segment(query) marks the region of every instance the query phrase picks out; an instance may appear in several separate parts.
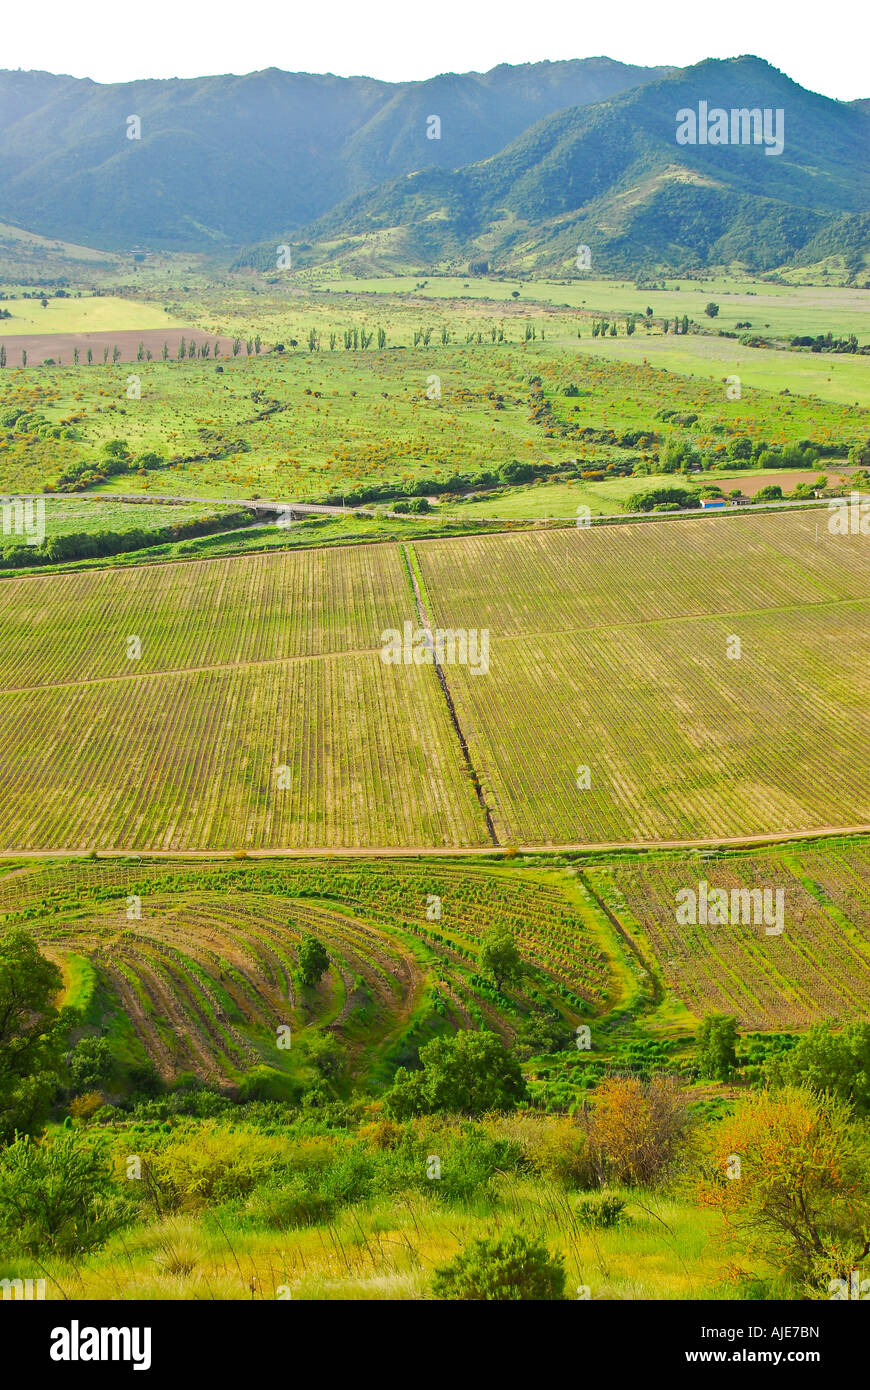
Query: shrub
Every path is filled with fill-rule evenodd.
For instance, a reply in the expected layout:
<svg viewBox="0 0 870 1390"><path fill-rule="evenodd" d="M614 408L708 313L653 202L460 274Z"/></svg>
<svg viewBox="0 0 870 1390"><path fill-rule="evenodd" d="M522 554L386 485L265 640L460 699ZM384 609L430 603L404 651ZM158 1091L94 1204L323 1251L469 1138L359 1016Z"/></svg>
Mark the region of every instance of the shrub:
<svg viewBox="0 0 870 1390"><path fill-rule="evenodd" d="M549 1301L563 1299L566 1275L561 1255L551 1257L544 1243L532 1243L518 1231L498 1237L474 1240L449 1263L436 1268L432 1282L432 1292L437 1299L469 1301Z"/></svg>
<svg viewBox="0 0 870 1390"><path fill-rule="evenodd" d="M460 1136L443 1147L440 1178L427 1183L436 1194L450 1201L467 1202L490 1189L493 1181L499 1174L518 1170L522 1165L522 1152L519 1144L509 1139L493 1137L472 1126L464 1126Z"/></svg>
<svg viewBox="0 0 870 1390"><path fill-rule="evenodd" d="M297 967L300 980L304 987L313 987L320 979L329 966L329 956L322 944L310 933L305 932L302 937L299 949Z"/></svg>
<svg viewBox="0 0 870 1390"><path fill-rule="evenodd" d="M179 1209L194 1209L215 1200L225 1200L247 1195L264 1176L271 1175L282 1154L282 1145L272 1137L247 1130L232 1130L207 1121L174 1134L165 1145L143 1155L143 1166L150 1191L158 1208Z"/></svg>
<svg viewBox="0 0 870 1390"><path fill-rule="evenodd" d="M724 1082L729 1079L736 1065L737 1022L735 1017L714 1012L703 1019L697 1035L697 1055L699 1071L702 1076Z"/></svg>
<svg viewBox="0 0 870 1390"><path fill-rule="evenodd" d="M290 1176L285 1181L272 1183L259 1187L251 1194L244 1208L244 1214L255 1223L269 1228L282 1230L315 1225L327 1222L333 1214L335 1203L318 1190L308 1174L298 1173Z"/></svg>
<svg viewBox="0 0 870 1390"><path fill-rule="evenodd" d="M524 1161L543 1178L574 1188L587 1188L595 1186L598 1180L585 1130L573 1120L563 1116L540 1116L518 1115L497 1121L498 1132L512 1138L520 1145Z"/></svg>
<svg viewBox="0 0 870 1390"><path fill-rule="evenodd" d="M870 1215L866 1137L852 1121L849 1105L833 1096L819 1096L806 1087L754 1093L738 1101L732 1114L701 1132L698 1143L700 1163L695 1195L702 1205L715 1209L723 1216L725 1239L748 1257L760 1257L811 1291L855 1267L866 1257ZM740 1175L734 1175L734 1158L740 1159Z"/></svg>
<svg viewBox="0 0 870 1390"><path fill-rule="evenodd" d="M579 1199L575 1208L576 1217L579 1224L590 1229L598 1230L611 1229L622 1224L625 1219L625 1202L617 1197L604 1193L592 1193L583 1196Z"/></svg>
<svg viewBox="0 0 870 1390"><path fill-rule="evenodd" d="M665 487L649 490L635 495L629 499L626 505L629 511L639 511L646 512L651 511L658 506L667 505L673 505L677 508L692 508L700 506L698 494L695 490L689 490L681 488Z"/></svg>
<svg viewBox="0 0 870 1390"><path fill-rule="evenodd" d="M66 1061L72 1088L77 1092L93 1091L108 1084L115 1072L115 1065L108 1039L95 1037L83 1037L75 1046L71 1052L67 1054Z"/></svg>
<svg viewBox="0 0 870 1390"><path fill-rule="evenodd" d="M774 1058L769 1065L770 1077L780 1084L796 1086L803 1084L818 1092L826 1092L850 1103L860 1112L870 1112L870 1023L856 1022L837 1032L827 1023L817 1024L798 1040L793 1048L783 1056Z"/></svg>
<svg viewBox="0 0 870 1390"><path fill-rule="evenodd" d="M587 1122L590 1145L601 1179L612 1177L621 1183L647 1185L663 1174L675 1160L684 1134L686 1122L686 1097L672 1077L655 1074L647 1084L634 1077L611 1077L602 1082L597 1091L595 1107Z"/></svg>
<svg viewBox="0 0 870 1390"><path fill-rule="evenodd" d="M475 1115L491 1110L510 1108L525 1097L526 1088L518 1060L506 1049L497 1035L486 1031L464 1031L452 1037L436 1037L420 1050L421 1071L411 1072L401 1067L397 1072L393 1088L386 1097L386 1104L395 1117L401 1119L414 1114L441 1111Z"/></svg>
<svg viewBox="0 0 870 1390"><path fill-rule="evenodd" d="M99 1092L91 1091L78 1096L71 1100L69 1107L69 1114L76 1119L87 1120L93 1117L105 1104L104 1098Z"/></svg>
<svg viewBox="0 0 870 1390"><path fill-rule="evenodd" d="M62 1131L50 1140L40 1143L21 1137L0 1154L0 1235L5 1243L34 1253L47 1252L66 1254L95 1247L131 1217L132 1207L112 1191L110 1169L100 1150L82 1138L81 1133L72 1129Z"/></svg>

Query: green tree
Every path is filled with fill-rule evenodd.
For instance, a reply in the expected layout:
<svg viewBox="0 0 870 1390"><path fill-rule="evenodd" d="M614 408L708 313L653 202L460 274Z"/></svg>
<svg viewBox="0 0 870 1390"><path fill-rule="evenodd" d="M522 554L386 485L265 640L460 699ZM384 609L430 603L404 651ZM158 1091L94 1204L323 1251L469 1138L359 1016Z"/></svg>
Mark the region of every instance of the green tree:
<svg viewBox="0 0 870 1390"><path fill-rule="evenodd" d="M494 927L483 936L479 959L482 971L492 977L499 990L503 983L519 983L522 977L522 963L513 934L508 930Z"/></svg>
<svg viewBox="0 0 870 1390"><path fill-rule="evenodd" d="M297 962L299 978L304 987L313 987L320 979L329 966L329 957L323 945L311 933L305 933L301 940Z"/></svg>
<svg viewBox="0 0 870 1390"><path fill-rule="evenodd" d="M511 1232L497 1237L474 1240L449 1263L436 1268L433 1275L432 1292L437 1299L464 1301L550 1301L564 1298L566 1275L561 1255L552 1256L542 1242L530 1242L521 1232Z"/></svg>
<svg viewBox="0 0 870 1390"><path fill-rule="evenodd" d="M706 1015L697 1033L697 1057L699 1069L702 1076L724 1082L729 1079L736 1065L737 1021L735 1017L718 1013Z"/></svg>
<svg viewBox="0 0 870 1390"><path fill-rule="evenodd" d="M39 1144L24 1136L0 1153L0 1233L4 1246L22 1249L34 1254L47 1253L69 1254L98 1245L131 1216L133 1208L113 1191L109 1163L95 1147L74 1130L61 1132L50 1140Z"/></svg>
<svg viewBox="0 0 870 1390"><path fill-rule="evenodd" d="M861 1112L870 1112L870 1023L856 1022L837 1032L830 1023L815 1024L786 1054L771 1061L768 1068L771 1079L779 1084L796 1086L804 1083L818 1093L828 1093L850 1103Z"/></svg>
<svg viewBox="0 0 870 1390"><path fill-rule="evenodd" d="M451 1037L437 1037L420 1049L420 1069L412 1072L402 1067L397 1071L393 1087L387 1096L388 1108L400 1119L417 1113L446 1112L474 1115L511 1108L526 1097L526 1087L517 1058L506 1049L497 1034L486 1031L463 1031Z"/></svg>
<svg viewBox="0 0 870 1390"><path fill-rule="evenodd" d="M705 314L711 318L713 318L717 316L719 312L719 306L714 302L709 302L705 307Z"/></svg>
<svg viewBox="0 0 870 1390"><path fill-rule="evenodd" d="M115 1062L107 1039L90 1036L82 1038L66 1056L66 1062L72 1088L78 1093L100 1090L110 1082L115 1072Z"/></svg>
<svg viewBox="0 0 870 1390"><path fill-rule="evenodd" d="M33 937L23 928L12 928L0 940L0 1143L9 1143L17 1134L38 1134L44 1126L52 1098L59 1082L60 1049L63 1033L71 1020L70 1011L60 1015L54 1006L54 999L63 985L60 969L41 954Z"/></svg>

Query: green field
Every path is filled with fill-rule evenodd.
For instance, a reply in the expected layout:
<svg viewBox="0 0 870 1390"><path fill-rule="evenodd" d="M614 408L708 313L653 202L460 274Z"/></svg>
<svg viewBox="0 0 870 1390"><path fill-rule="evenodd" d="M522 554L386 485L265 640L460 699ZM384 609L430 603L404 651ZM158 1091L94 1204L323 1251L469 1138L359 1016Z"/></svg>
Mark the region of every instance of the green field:
<svg viewBox="0 0 870 1390"><path fill-rule="evenodd" d="M21 492L45 501L46 546L29 567L4 533L0 573L0 1003L40 1064L0 1029L0 1279L46 1278L48 1299L430 1300L445 1297L443 1267L480 1238L540 1241L561 1293L530 1292L535 1260L521 1255L519 1299L622 1300L824 1299L842 1269L866 1274L870 1015L870 541L830 528L832 498L869 489L870 357L743 347L725 332L870 334L870 291L723 278L638 289L629 282L258 275L166 254L80 272L115 295L24 300L9 277L0 336L179 329L212 339L209 357L0 369L0 501ZM655 489L717 487L746 501L771 483L792 497L784 508L631 519L632 498ZM317 503L327 515L240 508L223 517L232 500ZM727 917L682 914L686 897L725 896ZM661 319L687 313L694 330L665 336ZM72 275L76 248L55 246L58 274ZM500 1256L489 1250L476 1277L486 1290ZM35 248L8 236L22 275ZM619 335L591 337L592 320L610 316ZM654 311L629 336L624 315ZM826 495L799 509L805 483ZM783 1197L808 1197L796 1220ZM749 1204L774 1193L763 1219Z"/></svg>
<svg viewBox="0 0 870 1390"><path fill-rule="evenodd" d="M618 362L538 341L527 344L464 344L351 352L302 352L225 360L220 373L208 362L136 363L142 396L132 401L126 394L130 366L100 366L0 373L0 420L24 410L24 420L0 429L0 486L32 493L56 483L72 467L98 462L110 440L122 438L133 456L154 452L161 461L96 485L100 491L152 491L161 495L318 500L371 486L402 488L420 479L429 480L434 494L456 473L473 479L515 461L536 466L592 467L617 462L630 469L643 451L584 439L582 429L653 432L645 453L651 459L674 427L659 420L665 406L697 416L695 431L704 447L725 449L730 436L740 432L775 445L809 439L843 459L849 447L870 435L870 410L746 388L738 401L727 400L723 382L693 379L647 365ZM542 381L543 402L534 394L536 376ZM580 393L576 400L564 395L568 386ZM441 397L426 396L436 382Z"/></svg>
<svg viewBox="0 0 870 1390"><path fill-rule="evenodd" d="M634 525L254 554L242 557L9 580L0 587L5 639L0 667L0 724L10 755L0 841L5 849L241 849L478 846L489 841L535 845L700 840L870 825L866 779L849 743L836 738L844 721L860 744L870 721L863 643L869 556L862 537L833 535L810 513L684 519L671 525ZM385 664L385 632L418 627L423 612L434 628L470 634L468 654L443 670L466 754L432 664ZM591 787L577 792L577 764L591 768ZM409 582L413 568L423 609ZM736 636L740 660L728 659Z"/></svg>
<svg viewBox="0 0 870 1390"><path fill-rule="evenodd" d="M0 334L5 336L109 332L113 331L167 329L185 326L182 322L174 318L156 305L132 299L105 295L59 298L50 298L44 308L38 298L5 300L0 307L9 312L11 317L0 322Z"/></svg>
<svg viewBox="0 0 870 1390"><path fill-rule="evenodd" d="M123 532L133 529L152 530L194 520L221 510L214 504L176 502L162 503L156 501L128 502L98 495L91 497L48 497L43 500L46 536L100 532L104 531Z"/></svg>
<svg viewBox="0 0 870 1390"><path fill-rule="evenodd" d="M322 276L322 287L336 293L414 296L413 298L505 302L519 289L519 302L611 314L642 313L650 305L656 318L687 315L704 324L706 305L712 301L720 303L715 325L733 332L737 323L750 320L754 331L798 335L832 332L838 335L857 334L861 343L870 340L870 290L829 286L794 286L747 279L717 278L690 280L668 277L666 289L637 288L632 281L592 278L580 273L570 282L541 279L498 279L439 275L344 279Z"/></svg>

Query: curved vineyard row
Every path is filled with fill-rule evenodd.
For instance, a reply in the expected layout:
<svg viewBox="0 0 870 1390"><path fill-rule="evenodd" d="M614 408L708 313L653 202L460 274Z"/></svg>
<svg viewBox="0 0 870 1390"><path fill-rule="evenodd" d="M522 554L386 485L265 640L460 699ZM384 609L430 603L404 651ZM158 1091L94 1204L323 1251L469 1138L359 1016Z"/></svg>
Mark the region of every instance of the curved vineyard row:
<svg viewBox="0 0 870 1390"><path fill-rule="evenodd" d="M484 1026L508 1038L535 1012L556 1013L572 1026L604 1005L612 988L609 961L564 887L501 867L494 869L425 862L348 864L293 861L254 865L201 865L110 861L42 866L0 878L0 912L4 924L26 923L52 953L87 955L119 1001L144 1048L166 1077L188 1069L213 1079L232 1079L256 1063L283 1066L276 1030L286 1024L296 1034L326 1030L338 1034L362 1067L400 1043L409 1029ZM499 988L479 973L478 954L482 933L496 925L514 933L526 969L521 985ZM315 934L330 955L330 968L316 992L299 992L293 978L302 933ZM141 915L128 919L129 905Z"/></svg>

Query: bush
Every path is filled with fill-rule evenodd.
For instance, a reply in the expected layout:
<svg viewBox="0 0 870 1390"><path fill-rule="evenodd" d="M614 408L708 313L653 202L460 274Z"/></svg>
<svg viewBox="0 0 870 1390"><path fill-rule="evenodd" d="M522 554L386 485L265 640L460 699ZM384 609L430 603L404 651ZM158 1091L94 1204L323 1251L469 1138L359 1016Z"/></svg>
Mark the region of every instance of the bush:
<svg viewBox="0 0 870 1390"><path fill-rule="evenodd" d="M250 1069L239 1081L238 1094L240 1102L261 1101L280 1101L296 1103L301 1093L301 1084L285 1073L265 1065L260 1065Z"/></svg>
<svg viewBox="0 0 870 1390"><path fill-rule="evenodd" d="M544 1243L532 1243L521 1233L515 1232L499 1237L474 1240L450 1262L435 1269L432 1281L432 1292L437 1299L469 1301L550 1301L563 1299L566 1274L561 1256L551 1257Z"/></svg>
<svg viewBox="0 0 870 1390"><path fill-rule="evenodd" d="M713 1013L704 1017L697 1035L697 1057L700 1076L725 1082L729 1079L736 1065L737 1022L736 1017L719 1013Z"/></svg>
<svg viewBox="0 0 870 1390"><path fill-rule="evenodd" d="M817 1024L798 1040L792 1049L783 1056L776 1057L768 1064L770 1077L778 1084L789 1086L805 1085L820 1093L827 1093L851 1104L860 1112L870 1112L870 1023L856 1022L837 1032L827 1023Z"/></svg>
<svg viewBox="0 0 870 1390"><path fill-rule="evenodd" d="M302 937L299 948L297 966L300 981L304 987L310 988L316 985L324 973L329 967L329 956L321 942L310 933L306 932Z"/></svg>
<svg viewBox="0 0 870 1390"><path fill-rule="evenodd" d="M517 1115L497 1121L498 1132L512 1138L520 1145L524 1161L540 1176L570 1188L589 1188L597 1185L598 1179L585 1130L573 1120L563 1116L543 1116Z"/></svg>
<svg viewBox="0 0 870 1390"><path fill-rule="evenodd" d="M83 1139L80 1132L70 1129L39 1145L30 1138L20 1138L0 1154L0 1235L5 1243L33 1253L48 1252L64 1255L97 1246L132 1216L133 1207L113 1192L109 1167L99 1150Z"/></svg>
<svg viewBox="0 0 870 1390"><path fill-rule="evenodd" d="M107 1085L115 1075L115 1065L108 1039L89 1036L81 1039L67 1056L66 1060L72 1089L79 1093L96 1090Z"/></svg>
<svg viewBox="0 0 870 1390"><path fill-rule="evenodd" d="M622 1224L625 1219L625 1202L617 1197L604 1193L591 1193L580 1198L575 1208L575 1212L578 1223L587 1228L597 1230L612 1229Z"/></svg>
<svg viewBox="0 0 870 1390"><path fill-rule="evenodd" d="M587 1122L590 1145L602 1180L611 1177L623 1184L649 1185L669 1168L676 1158L686 1127L686 1097L672 1077L656 1074L647 1084L634 1077L610 1077L599 1085L594 1109Z"/></svg>
<svg viewBox="0 0 870 1390"><path fill-rule="evenodd" d="M105 1104L104 1098L99 1092L90 1091L76 1097L70 1102L69 1113L75 1119L87 1120L93 1117Z"/></svg>
<svg viewBox="0 0 870 1390"><path fill-rule="evenodd" d="M284 1151L282 1145L268 1135L218 1127L217 1123L205 1122L173 1135L164 1145L143 1155L143 1170L157 1207L172 1209L194 1209L212 1202L245 1196L265 1177L272 1174Z"/></svg>
<svg viewBox="0 0 870 1390"><path fill-rule="evenodd" d="M401 1119L416 1114L442 1111L473 1115L482 1114L487 1111L510 1108L526 1096L526 1087L517 1057L508 1052L497 1035L486 1031L464 1031L452 1037L436 1037L420 1050L421 1071L410 1072L402 1067L397 1071L393 1088L386 1096L387 1107L396 1118Z"/></svg>
<svg viewBox="0 0 870 1390"><path fill-rule="evenodd" d="M810 1293L827 1290L828 1281L858 1266L865 1257L870 1218L866 1134L853 1121L849 1105L836 1097L816 1094L808 1087L787 1087L781 1090L757 1092L739 1099L732 1112L700 1134L695 1196L701 1205L716 1210L723 1219L723 1237L742 1254L755 1261L759 1256ZM735 1158L742 1168L734 1175Z"/></svg>
<svg viewBox="0 0 870 1390"><path fill-rule="evenodd" d="M318 1190L307 1173L292 1174L286 1181L273 1183L257 1188L247 1201L244 1212L255 1224L281 1230L310 1226L327 1222L333 1214L335 1203Z"/></svg>
<svg viewBox="0 0 870 1390"><path fill-rule="evenodd" d="M517 1170L524 1166L520 1144L509 1139L493 1137L472 1126L464 1126L459 1138L443 1147L440 1179L428 1181L428 1186L439 1196L449 1201L468 1202L490 1189L495 1178L500 1174ZM436 1139L432 1147L439 1145Z"/></svg>
<svg viewBox="0 0 870 1390"><path fill-rule="evenodd" d="M629 511L651 512L654 508L664 505L674 505L677 509L701 507L697 491L680 488L663 487L636 494L628 500L627 507Z"/></svg>

